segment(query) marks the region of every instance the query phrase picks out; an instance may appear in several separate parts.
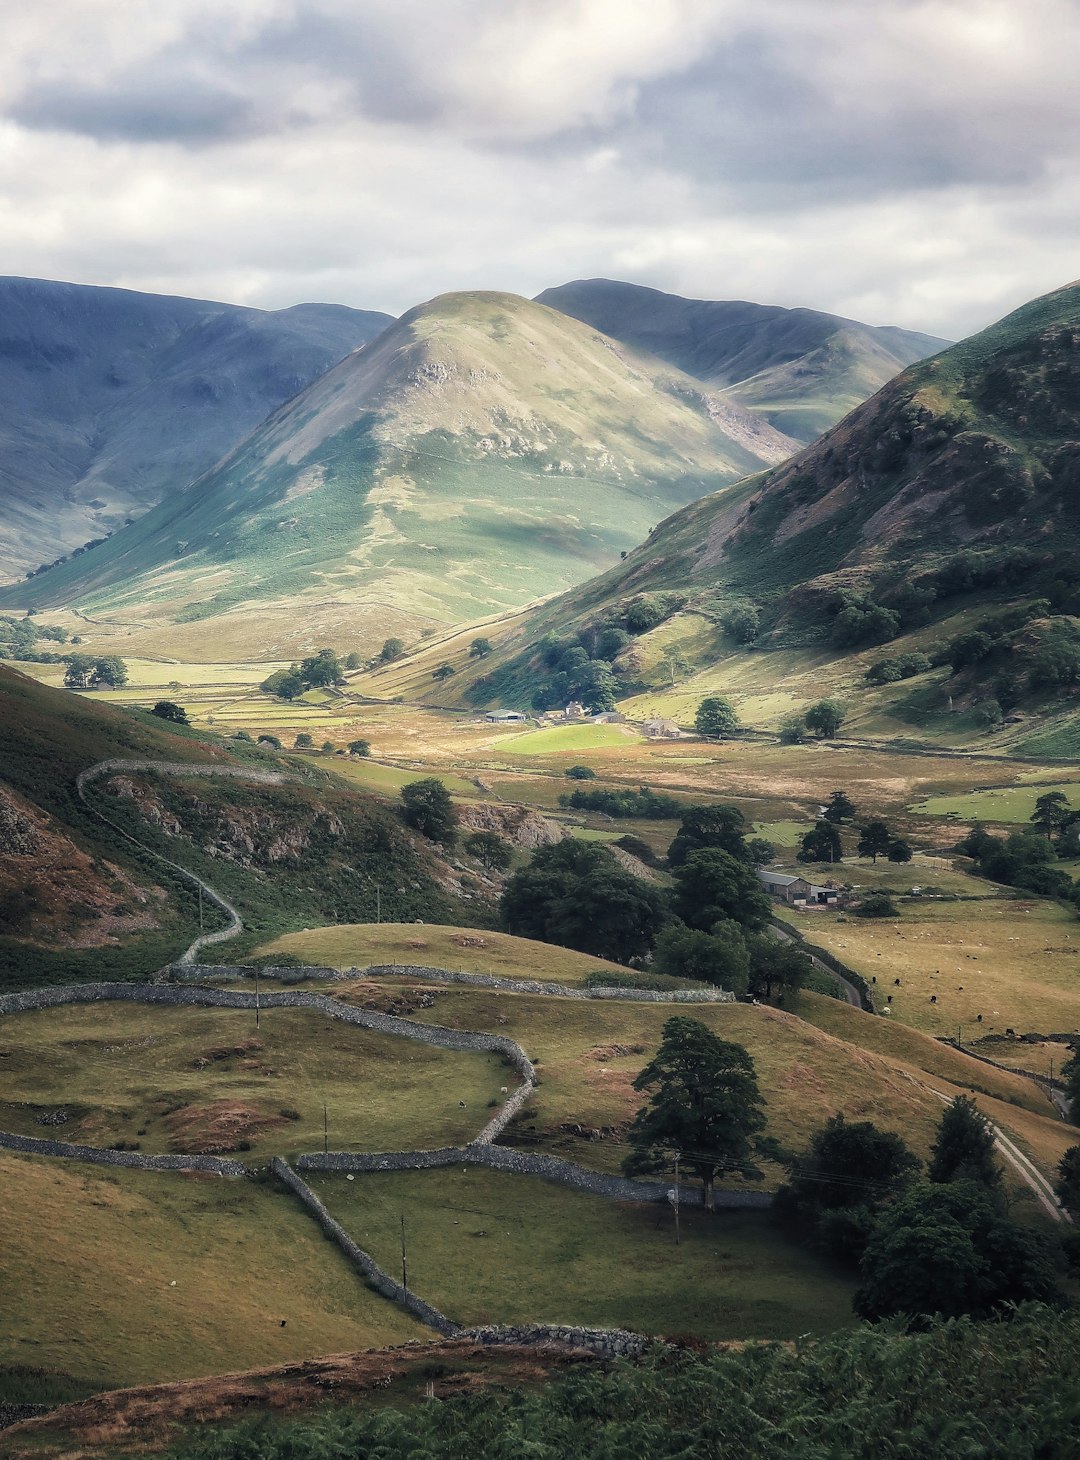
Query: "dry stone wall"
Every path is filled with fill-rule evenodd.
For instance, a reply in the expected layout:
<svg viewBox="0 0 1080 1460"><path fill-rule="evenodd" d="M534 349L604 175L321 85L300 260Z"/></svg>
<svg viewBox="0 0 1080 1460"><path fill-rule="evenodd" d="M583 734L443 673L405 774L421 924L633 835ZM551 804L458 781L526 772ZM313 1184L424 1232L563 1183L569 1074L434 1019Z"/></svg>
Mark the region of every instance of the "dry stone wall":
<svg viewBox="0 0 1080 1460"><path fill-rule="evenodd" d="M126 1167L154 1171L195 1171L236 1178L250 1175L242 1162L201 1154L144 1154L132 1151L123 1151L0 1132L0 1147L27 1154L49 1156L116 1167Z"/></svg>
<svg viewBox="0 0 1080 1460"><path fill-rule="evenodd" d="M714 988L662 991L617 987L580 988L537 980L516 979L484 974L470 973L429 966L391 964L369 966L365 971L367 977L408 977L420 980L456 983L514 992L544 995L578 1000L601 999L637 1002L670 1003L706 1003L733 1002L736 996L728 991Z"/></svg>
<svg viewBox="0 0 1080 1460"><path fill-rule="evenodd" d="M514 1174L532 1176L612 1200L665 1203L671 1181L653 1182L638 1181L591 1170L558 1157L474 1142L465 1147L423 1151L372 1153L313 1153L300 1156L296 1163L298 1170L311 1171L364 1173L426 1169L456 1165L480 1165ZM770 1192L716 1188L714 1195L717 1209L767 1210L774 1201ZM679 1199L683 1205L702 1206L704 1193L695 1187L682 1186Z"/></svg>

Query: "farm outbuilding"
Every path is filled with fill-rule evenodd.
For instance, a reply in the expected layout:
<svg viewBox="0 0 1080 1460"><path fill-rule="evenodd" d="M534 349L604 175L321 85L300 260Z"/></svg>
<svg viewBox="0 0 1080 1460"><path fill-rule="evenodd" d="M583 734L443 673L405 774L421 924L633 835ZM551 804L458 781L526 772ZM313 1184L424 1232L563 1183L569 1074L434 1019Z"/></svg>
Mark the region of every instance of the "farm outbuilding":
<svg viewBox="0 0 1080 1460"><path fill-rule="evenodd" d="M797 874L788 874L759 869L758 878L772 897L793 906L823 906L836 905L839 897L838 889L813 883Z"/></svg>

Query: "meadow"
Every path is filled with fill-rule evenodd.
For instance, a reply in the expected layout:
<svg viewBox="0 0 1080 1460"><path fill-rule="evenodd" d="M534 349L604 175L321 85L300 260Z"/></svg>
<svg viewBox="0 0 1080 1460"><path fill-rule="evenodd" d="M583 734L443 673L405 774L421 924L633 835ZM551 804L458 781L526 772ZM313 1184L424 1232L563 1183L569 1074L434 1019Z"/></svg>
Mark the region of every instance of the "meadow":
<svg viewBox="0 0 1080 1460"><path fill-rule="evenodd" d="M400 1273L400 1221L404 1218L409 1286L457 1320L466 1323L554 1322L623 1327L660 1335L694 1335L711 1339L791 1339L809 1330L823 1332L851 1324L851 1279L784 1237L764 1213L720 1212L712 1216L684 1206L681 1213L681 1244L675 1245L673 1215L664 1208L610 1201L524 1177L469 1167L366 1175L349 1184L343 1177L318 1173L310 1183L353 1238L391 1272Z"/></svg>
<svg viewBox="0 0 1080 1460"><path fill-rule="evenodd" d="M101 1387L181 1378L426 1337L428 1333L398 1308L368 1290L298 1204L258 1182L112 1169L0 1152L0 1289L4 1294L4 1317L0 1327L0 1365L30 1365L93 1381Z"/></svg>
<svg viewBox="0 0 1080 1460"><path fill-rule="evenodd" d="M120 1143L146 1151L213 1151L265 1161L272 1155L323 1148L324 1109L330 1149L384 1150L462 1144L485 1124L503 1086L517 1083L498 1056L446 1050L369 1031L302 1009L263 1009L257 1027L254 1011L108 1003L60 1007L20 1014L4 1020L4 1057L0 1072L0 1128L40 1137L42 1115L65 1114L64 1123L46 1132L82 1144L108 1146Z"/></svg>

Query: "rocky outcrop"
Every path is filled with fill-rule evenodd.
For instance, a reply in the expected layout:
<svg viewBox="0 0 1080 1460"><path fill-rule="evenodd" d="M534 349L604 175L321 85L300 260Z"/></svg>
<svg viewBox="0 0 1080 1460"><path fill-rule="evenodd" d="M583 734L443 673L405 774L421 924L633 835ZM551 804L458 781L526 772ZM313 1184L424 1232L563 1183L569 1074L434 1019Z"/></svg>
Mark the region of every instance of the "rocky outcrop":
<svg viewBox="0 0 1080 1460"><path fill-rule="evenodd" d="M496 804L478 804L459 807L459 824L463 834L479 831L491 831L518 848L530 851L562 840L569 834L561 825L524 806Z"/></svg>
<svg viewBox="0 0 1080 1460"><path fill-rule="evenodd" d="M0 790L0 856L34 856L41 847L41 837L33 822L15 803L10 797Z"/></svg>

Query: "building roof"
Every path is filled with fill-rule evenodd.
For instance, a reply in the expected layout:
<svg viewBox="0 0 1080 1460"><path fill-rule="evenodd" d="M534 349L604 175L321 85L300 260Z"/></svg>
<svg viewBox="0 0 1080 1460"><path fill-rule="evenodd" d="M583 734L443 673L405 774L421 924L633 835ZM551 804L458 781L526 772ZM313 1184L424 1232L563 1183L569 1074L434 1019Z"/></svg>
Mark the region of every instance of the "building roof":
<svg viewBox="0 0 1080 1460"><path fill-rule="evenodd" d="M800 876L773 872L763 869L758 869L757 875L762 882L770 886L788 887L797 882L805 882L807 886L812 885Z"/></svg>

